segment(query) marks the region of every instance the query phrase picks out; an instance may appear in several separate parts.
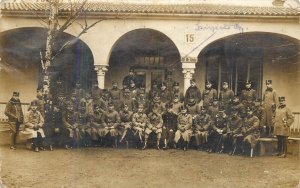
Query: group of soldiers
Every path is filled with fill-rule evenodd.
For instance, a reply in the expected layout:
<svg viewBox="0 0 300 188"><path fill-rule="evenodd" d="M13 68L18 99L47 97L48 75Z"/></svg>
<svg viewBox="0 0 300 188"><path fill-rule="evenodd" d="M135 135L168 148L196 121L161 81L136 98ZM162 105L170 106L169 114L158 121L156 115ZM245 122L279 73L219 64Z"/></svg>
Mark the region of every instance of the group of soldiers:
<svg viewBox="0 0 300 188"><path fill-rule="evenodd" d="M240 96L236 96L226 81L222 83L222 89L218 95L211 82L207 80L203 93L199 90L194 79L190 80L190 86L184 94L180 91L179 83L174 81L169 77L161 84L154 83L149 93L145 93L145 87L139 83L131 69L130 74L123 79L123 88L119 89L117 83L113 81L111 89L100 89L96 83L89 93L82 88L78 82L70 97L66 97L61 81L57 81L55 89L50 93L45 93L39 89L37 93L37 99L32 101L28 112L24 117L20 103L18 92L14 92L12 99L8 102L5 112L12 126L11 149L16 149L16 136L21 124L25 124L25 131L30 133L29 140L32 144L34 151L44 150L46 145L52 150L54 146L63 146L68 149L72 147L105 146L117 147L123 143L130 147L145 149L154 145L158 149L176 148L185 150L192 147L210 152L226 152L230 154L240 153L252 155L259 137L263 134L267 136L278 135L278 155L285 158L286 152L286 141L288 134L287 130L293 121L293 115L285 105L285 97L276 97L276 92L272 87L272 80L266 80L267 89L264 93L262 102L257 102L256 93L249 80L245 84L245 89L241 92Z"/></svg>

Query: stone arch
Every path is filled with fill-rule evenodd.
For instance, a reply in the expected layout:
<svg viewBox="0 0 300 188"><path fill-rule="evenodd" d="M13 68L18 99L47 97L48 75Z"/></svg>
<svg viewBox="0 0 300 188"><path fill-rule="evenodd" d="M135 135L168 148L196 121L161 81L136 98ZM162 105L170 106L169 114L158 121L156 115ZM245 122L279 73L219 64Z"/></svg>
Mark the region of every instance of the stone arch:
<svg viewBox="0 0 300 188"><path fill-rule="evenodd" d="M121 78L118 79L119 85L121 84L122 76L127 76L124 74L128 74L129 66L142 67L144 66L140 66L134 65L134 62L130 64L129 61L136 61L136 57L150 57L150 62L152 57L157 57L161 56L163 60L157 60L166 63L163 66L155 68L161 68L167 71L172 71L182 77L181 72L180 54L178 49L176 45L171 38L164 33L155 29L147 28L139 28L127 32L120 36L113 44L110 51L109 60L109 66L108 71L106 75L105 82L105 86L109 87L112 80L110 71L113 69L117 70L117 72L120 72ZM122 71L116 69L115 58L119 53L122 57L122 53L124 54L123 59L125 63L123 68L122 66ZM173 55L177 57L169 57ZM125 58L129 58L126 61ZM156 60L152 60L155 62Z"/></svg>
<svg viewBox="0 0 300 188"><path fill-rule="evenodd" d="M283 95L292 100L296 99L300 95L300 91L299 87L291 87L287 83L290 81L300 86L300 76L299 72L300 68L299 57L299 39L279 33L267 32L248 32L230 35L219 39L212 42L201 51L198 56L198 62L196 68L196 75L201 82L203 82L208 79L215 81L216 88L220 90L221 81L229 81L231 84L231 88L238 94L243 89L245 80L250 79L254 84L254 86L257 91L257 96L261 99L265 87L264 80L270 79L273 80L274 86L278 90L278 95ZM300 109L300 104L293 103L290 100L292 108L296 109Z"/></svg>
<svg viewBox="0 0 300 188"><path fill-rule="evenodd" d="M0 50L1 64L2 71L0 72L2 79L1 79L4 91L0 93L5 93L5 98L10 97L12 90L19 90L23 93L24 99L28 102L31 98L35 97L35 90L41 83L41 75L40 50L44 51L45 47L47 32L46 28L36 27L20 27L18 28L4 31L0 33ZM52 68L54 75L53 79L55 79L59 76L63 78L66 82L66 89L75 86L76 81L80 81L88 89L92 84L91 82L96 80L96 74L93 65L93 55L87 44L80 40L78 40L57 57ZM69 39L74 39L74 36L64 32L58 39L59 46ZM19 80L15 80L15 86L12 82L8 85L4 83L4 81L13 80L12 76L15 75L14 72L19 76ZM26 77L26 71L30 71L31 78ZM22 82L26 87L22 87L16 82ZM60 70L69 70L67 71L58 71ZM21 75L25 76L23 80ZM54 51L58 49L57 46ZM92 74L88 73L92 72ZM63 62L65 63L58 63Z"/></svg>

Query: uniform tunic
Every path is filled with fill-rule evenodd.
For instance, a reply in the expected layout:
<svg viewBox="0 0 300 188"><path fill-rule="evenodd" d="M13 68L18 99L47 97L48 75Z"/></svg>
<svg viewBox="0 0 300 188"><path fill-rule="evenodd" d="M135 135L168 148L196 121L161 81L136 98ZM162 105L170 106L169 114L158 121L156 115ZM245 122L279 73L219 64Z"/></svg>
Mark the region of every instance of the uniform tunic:
<svg viewBox="0 0 300 188"><path fill-rule="evenodd" d="M230 109L230 104L234 96L234 92L230 89L229 88L225 90L224 89L220 92L219 96L219 100L222 105L224 105L224 107L226 111L227 115L229 113Z"/></svg>
<svg viewBox="0 0 300 188"><path fill-rule="evenodd" d="M105 132L104 124L103 123L104 113L98 113L92 112L94 113L90 114L90 118L91 134L92 140L98 140L98 136L102 137L106 135L100 134L104 132Z"/></svg>
<svg viewBox="0 0 300 188"><path fill-rule="evenodd" d="M118 132L117 131L119 127L120 123L120 117L118 112L114 110L112 111L107 111L104 115L104 119L103 117L105 127L107 127L109 128L106 128L106 132L105 132L106 134L105 135L109 133L112 135L110 136L117 136Z"/></svg>
<svg viewBox="0 0 300 188"><path fill-rule="evenodd" d="M294 121L294 117L290 109L285 106L279 106L276 110L275 114L274 125L274 134L280 136L289 136L290 134L290 127ZM286 124L284 123L285 121L286 123Z"/></svg>
<svg viewBox="0 0 300 188"><path fill-rule="evenodd" d="M196 142L198 146L203 143L206 143L208 140L208 134L210 127L211 122L211 118L208 114L200 115L202 114L198 115L197 114L195 121L195 134Z"/></svg>
<svg viewBox="0 0 300 188"><path fill-rule="evenodd" d="M266 89L266 90L263 95L263 107L262 118L261 122L263 126L272 127L272 119L274 115L274 107L278 106L277 96L276 95L276 91L272 89Z"/></svg>
<svg viewBox="0 0 300 188"><path fill-rule="evenodd" d="M186 114L179 113L178 116L177 120L178 124L176 134L175 132L175 136L174 140L177 144L182 135L183 140L189 142L192 132L192 117L191 115L186 113Z"/></svg>
<svg viewBox="0 0 300 188"><path fill-rule="evenodd" d="M43 127L44 121L44 119L39 111L35 111L29 110L26 114L24 118L24 123L26 128L25 129L26 132L31 133L28 137L29 138L37 138L37 134L38 132L40 133L42 137L46 137L45 136L43 129L40 127ZM33 128L37 126L39 126L39 128L35 130L35 129Z"/></svg>
<svg viewBox="0 0 300 188"><path fill-rule="evenodd" d="M177 121L178 115L171 111L172 112L170 112L167 111L162 114L163 124L162 140L163 139L168 139L168 141L173 140L174 138L175 133L177 129Z"/></svg>
<svg viewBox="0 0 300 188"><path fill-rule="evenodd" d="M192 87L191 85L187 90L185 96L185 103L186 105L188 101L186 101L190 98L194 98L198 104L201 100L201 93L197 86Z"/></svg>
<svg viewBox="0 0 300 188"><path fill-rule="evenodd" d="M159 94L160 98L160 100L164 103L170 102L172 97L172 96L169 90L165 89L166 90L160 90Z"/></svg>
<svg viewBox="0 0 300 188"><path fill-rule="evenodd" d="M138 113L133 114L132 122L133 124L133 128L135 136L139 137L140 141L142 141L143 133L145 129L148 119L147 115L144 113L140 113L136 112Z"/></svg>
<svg viewBox="0 0 300 188"><path fill-rule="evenodd" d="M111 102L113 103L116 110L119 110L121 106L121 93L122 95L121 89L117 88L113 88L109 90L111 97Z"/></svg>
<svg viewBox="0 0 300 188"><path fill-rule="evenodd" d="M23 122L23 113L21 105L20 100L16 100L12 98L7 104L5 110L5 114L8 118L11 131L15 133L17 131L17 127L16 126Z"/></svg>
<svg viewBox="0 0 300 188"><path fill-rule="evenodd" d="M241 101L244 105L246 107L253 107L254 105L254 103L256 99L256 90L252 89L247 89L243 90L240 96Z"/></svg>
<svg viewBox="0 0 300 188"><path fill-rule="evenodd" d="M245 137L244 138L244 142L249 143L252 149L253 148L254 148L257 143L258 140L260 136L259 123L260 123L258 118L255 116L253 115L249 117L248 116L244 118L243 133Z"/></svg>
<svg viewBox="0 0 300 188"><path fill-rule="evenodd" d="M118 132L121 136L123 134L125 130L128 130L132 128L132 124L133 112L131 111L126 111L128 112L122 111L120 113L120 122L121 120L120 126L118 130Z"/></svg>
<svg viewBox="0 0 300 188"><path fill-rule="evenodd" d="M151 112L148 116L148 122L146 126L145 133L145 134L149 135L152 132L157 134L157 138L160 139L161 137L163 121L161 116L160 114Z"/></svg>
<svg viewBox="0 0 300 188"><path fill-rule="evenodd" d="M205 89L202 94L203 104L203 105L206 109L210 106L209 105L213 100L214 99L218 97L217 94L217 90L215 89L210 88L212 89Z"/></svg>

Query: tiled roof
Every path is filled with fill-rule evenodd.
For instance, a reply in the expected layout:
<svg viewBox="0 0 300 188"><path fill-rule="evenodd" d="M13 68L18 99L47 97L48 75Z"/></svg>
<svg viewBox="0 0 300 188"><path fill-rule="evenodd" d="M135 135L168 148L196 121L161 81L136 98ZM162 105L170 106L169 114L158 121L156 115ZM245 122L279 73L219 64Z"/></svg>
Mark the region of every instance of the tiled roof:
<svg viewBox="0 0 300 188"><path fill-rule="evenodd" d="M133 4L127 3L117 4L101 2L96 2L94 3L89 3L85 5L85 11L92 13L135 13L158 14L184 14L207 15L241 15L239 16L248 15L275 16L299 16L300 12L297 10L292 8L278 7L255 7L233 6L224 5L194 4L160 4L162 5L154 4ZM1 7L2 14L8 12L16 12L20 11L25 12L30 10L41 11L48 9L47 3L3 3ZM60 6L61 11L70 11L70 5L65 3Z"/></svg>

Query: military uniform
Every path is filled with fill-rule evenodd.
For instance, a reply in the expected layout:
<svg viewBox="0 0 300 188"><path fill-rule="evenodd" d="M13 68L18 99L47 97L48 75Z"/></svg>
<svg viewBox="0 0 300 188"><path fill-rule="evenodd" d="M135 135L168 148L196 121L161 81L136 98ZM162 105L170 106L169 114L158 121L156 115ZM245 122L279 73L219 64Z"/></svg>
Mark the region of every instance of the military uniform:
<svg viewBox="0 0 300 188"><path fill-rule="evenodd" d="M203 91L202 96L203 101L203 105L207 110L209 106L209 105L213 100L214 99L218 97L217 94L217 90L212 88L207 89L207 88Z"/></svg>
<svg viewBox="0 0 300 188"><path fill-rule="evenodd" d="M183 102L178 102L180 101L176 102L173 101L172 103L173 107L172 106L172 110L177 116L180 112L180 107L184 105Z"/></svg>
<svg viewBox="0 0 300 188"><path fill-rule="evenodd" d="M209 140L210 150L214 150L217 152L223 152L224 148L224 143L227 138L227 133L229 129L228 126L228 117L224 112L222 108L221 109L220 107L219 112L214 118L212 122L212 132Z"/></svg>
<svg viewBox="0 0 300 188"><path fill-rule="evenodd" d="M104 117L104 113L99 109L95 110L90 114L90 118L91 134L91 138L93 142L96 142L100 139L98 138L102 139L105 135L100 133L106 132L105 131L105 128L103 122ZM98 106L97 108L99 108Z"/></svg>
<svg viewBox="0 0 300 188"><path fill-rule="evenodd" d="M147 115L145 113L141 112L142 113L139 112L135 113L133 115L132 121L134 133L135 138L137 143L141 143L143 139L143 135L148 119Z"/></svg>
<svg viewBox="0 0 300 188"><path fill-rule="evenodd" d="M149 111L157 111L157 113L162 114L165 110L165 104L162 102L161 101L159 98L155 97L152 101L150 105Z"/></svg>
<svg viewBox="0 0 300 188"><path fill-rule="evenodd" d="M240 150L240 148L241 148L243 136L242 133L243 120L236 114L238 113L236 110L235 115L231 115L229 119L228 120L228 131L227 135L228 141L228 147L231 151L231 154L235 154L234 153L238 146Z"/></svg>
<svg viewBox="0 0 300 188"><path fill-rule="evenodd" d="M185 94L185 104L187 104L189 98L194 98L198 104L201 100L201 93L197 86L190 86L187 90Z"/></svg>
<svg viewBox="0 0 300 188"><path fill-rule="evenodd" d="M35 147L35 151L38 151L39 146L40 148L43 147L43 139L45 136L44 132L42 128L44 123L44 119L40 112L36 110L30 109L26 114L24 118L25 131L28 133L29 133L28 138L33 140L33 146ZM30 108L34 106L37 107L37 105L36 101L32 101L34 102L31 102Z"/></svg>
<svg viewBox="0 0 300 188"><path fill-rule="evenodd" d="M181 92L179 88L179 84L178 82L174 82L173 87L173 89L171 91L171 100L174 101L175 96L178 97L178 98L180 102L184 102L184 96L182 92Z"/></svg>
<svg viewBox="0 0 300 188"><path fill-rule="evenodd" d="M244 119L243 125L242 132L244 136L243 142L245 143L243 144L249 144L251 148L251 150L255 147L260 136L260 129L259 124L260 124L259 120L256 116L252 115L247 115Z"/></svg>
<svg viewBox="0 0 300 188"><path fill-rule="evenodd" d="M121 93L122 95L121 89L117 88L118 87L113 87L113 88L109 90L111 98L111 101L114 105L115 110L119 110L121 106Z"/></svg>
<svg viewBox="0 0 300 188"><path fill-rule="evenodd" d="M10 138L11 136L11 149L15 149L17 135L18 135L19 128L21 123L23 123L23 113L20 100L19 99L11 98L8 102L5 108L5 114L8 118L11 133ZM17 97L19 97L19 93L18 92L14 92L13 95Z"/></svg>
<svg viewBox="0 0 300 188"><path fill-rule="evenodd" d="M276 108L277 105L278 107L277 95L276 97L276 92L274 89L270 88L268 90L267 88L263 95L263 107L261 124L262 126L266 126L266 132L267 136L271 136L269 135L272 134L273 130L272 119L274 115L274 112Z"/></svg>
<svg viewBox="0 0 300 188"><path fill-rule="evenodd" d="M283 155L280 157L286 157L287 149L287 139L290 134L290 127L294 121L294 117L290 109L284 104L280 104L278 108L277 108L275 112L274 125L274 135L276 135L278 140L277 145L278 155ZM285 98L283 97L279 97L279 101L285 101Z"/></svg>
<svg viewBox="0 0 300 188"><path fill-rule="evenodd" d="M199 149L201 146L203 149L204 145L202 144L206 144L208 141L208 137L210 129L211 119L211 117L207 114L204 113L197 115L195 121L195 132L194 130L195 135L196 143Z"/></svg>
<svg viewBox="0 0 300 188"><path fill-rule="evenodd" d="M238 112L238 116L242 118L244 118L246 115L246 109L244 105L238 101L234 102L236 101L232 101L231 105L230 106L230 113L231 115L232 111L236 111Z"/></svg>
<svg viewBox="0 0 300 188"><path fill-rule="evenodd" d="M67 105L67 110L64 112L63 117L63 123L68 132L68 135L66 136L66 140L68 140L67 147L72 144L74 147L76 144L77 137L76 130L77 127L76 122L76 112L74 112L72 103L71 105L69 102ZM78 133L79 134L79 130ZM79 137L79 135L77 136Z"/></svg>
<svg viewBox="0 0 300 188"><path fill-rule="evenodd" d="M241 101L245 107L249 107L253 108L255 100L256 100L256 90L250 88L248 89L243 90L240 96Z"/></svg>
<svg viewBox="0 0 300 188"><path fill-rule="evenodd" d="M86 111L86 109L80 109L79 112L76 113L76 124L77 144L80 146L90 146L91 144L91 129L90 124L89 115Z"/></svg>
<svg viewBox="0 0 300 188"><path fill-rule="evenodd" d="M145 149L147 147L147 143L149 136L151 133L155 133L157 137L157 149L161 149L159 147L159 143L161 138L162 130L163 121L161 115L157 112L150 112L150 114L148 116L148 123L146 125L144 137L145 137L145 144L143 149Z"/></svg>
<svg viewBox="0 0 300 188"><path fill-rule="evenodd" d="M164 144L165 144L164 148L167 148L168 145L174 141L175 132L177 131L177 121L178 115L172 111L172 104L167 104L166 108L168 109L170 110L168 110L162 114L163 124L162 139L164 140Z"/></svg>
<svg viewBox="0 0 300 188"><path fill-rule="evenodd" d="M130 135L133 135L132 126L133 126L132 124L133 112L131 111L122 110L121 112L120 110L120 121L121 121L119 130L119 135L122 135L120 141L122 141L124 139L132 141L131 140Z"/></svg>
<svg viewBox="0 0 300 188"><path fill-rule="evenodd" d="M186 113L179 113L178 116L177 120L178 124L177 127L177 131L176 131L174 140L176 144L177 144L181 137L182 137L185 143L185 146L186 148L190 140L192 132L192 116L190 114Z"/></svg>
<svg viewBox="0 0 300 188"><path fill-rule="evenodd" d="M104 134L107 135L109 132L111 136L114 137L118 136L118 132L117 131L119 127L120 123L120 117L118 112L114 110L112 111L107 111L104 115L104 119L103 117L104 122L105 130Z"/></svg>
<svg viewBox="0 0 300 188"><path fill-rule="evenodd" d="M170 91L166 89L162 90L162 88L159 93L159 95L162 103L163 102L165 104L168 102L170 102L172 98Z"/></svg>
<svg viewBox="0 0 300 188"><path fill-rule="evenodd" d="M230 112L230 105L232 100L234 96L234 92L231 89L227 88L228 89L223 90L225 89L221 90L221 91L219 95L219 101L224 107L226 115L227 114L231 113Z"/></svg>

